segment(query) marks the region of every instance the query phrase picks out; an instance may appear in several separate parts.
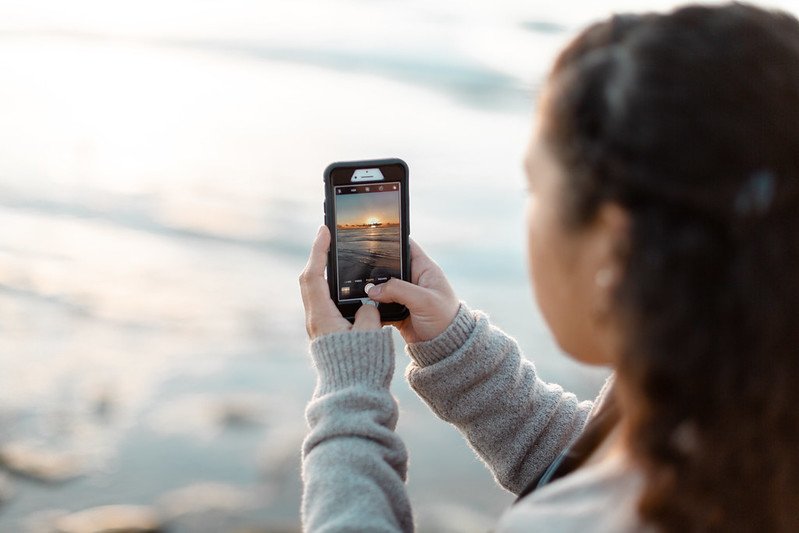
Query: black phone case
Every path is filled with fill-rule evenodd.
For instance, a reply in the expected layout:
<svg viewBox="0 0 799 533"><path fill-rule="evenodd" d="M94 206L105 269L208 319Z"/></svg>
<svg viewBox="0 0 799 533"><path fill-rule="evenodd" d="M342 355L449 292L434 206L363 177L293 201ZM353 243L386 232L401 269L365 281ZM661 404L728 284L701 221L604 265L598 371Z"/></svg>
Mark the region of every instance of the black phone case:
<svg viewBox="0 0 799 533"><path fill-rule="evenodd" d="M346 168L356 169L378 167L389 165L401 165L404 169L405 183L401 190L401 217L403 232L401 236L401 245L403 249L402 269L404 281L411 281L410 242L409 198L409 174L408 165L402 160L398 158L337 162L329 164L324 172L325 195L324 210L325 225L329 228L331 236L336 235L331 214L334 209L334 199L332 178L331 174L335 169ZM331 237L331 242L327 264L327 279L331 298L346 319L353 323L355 313L362 304L358 303L339 304L337 300L337 274L333 268L336 251L335 239ZM408 316L408 311L405 306L398 304L380 304L378 308L383 322L389 322L401 320Z"/></svg>

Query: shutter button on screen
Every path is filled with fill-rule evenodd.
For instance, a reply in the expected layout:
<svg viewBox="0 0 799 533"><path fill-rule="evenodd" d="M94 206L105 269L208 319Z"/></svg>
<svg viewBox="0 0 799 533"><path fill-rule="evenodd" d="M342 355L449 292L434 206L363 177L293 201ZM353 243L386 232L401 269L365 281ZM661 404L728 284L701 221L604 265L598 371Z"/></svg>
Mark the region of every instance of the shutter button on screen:
<svg viewBox="0 0 799 533"><path fill-rule="evenodd" d="M376 302L368 298L362 298L361 301L362 305L371 305L375 307L378 307L378 302ZM364 287L364 291L368 294L368 292L376 285L372 283L367 283Z"/></svg>

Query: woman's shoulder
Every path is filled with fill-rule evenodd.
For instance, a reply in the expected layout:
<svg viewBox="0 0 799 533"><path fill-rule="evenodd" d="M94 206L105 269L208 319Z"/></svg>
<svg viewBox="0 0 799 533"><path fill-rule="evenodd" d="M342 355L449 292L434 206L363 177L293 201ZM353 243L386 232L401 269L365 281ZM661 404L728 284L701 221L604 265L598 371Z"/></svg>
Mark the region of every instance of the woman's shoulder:
<svg viewBox="0 0 799 533"><path fill-rule="evenodd" d="M642 474L631 465L624 454L619 453L594 464L587 465L570 474L535 491L512 507L505 513L497 527L497 533L511 533L524 531L577 532L589 531L601 533L638 532L651 531L638 520L636 508L643 482Z"/></svg>

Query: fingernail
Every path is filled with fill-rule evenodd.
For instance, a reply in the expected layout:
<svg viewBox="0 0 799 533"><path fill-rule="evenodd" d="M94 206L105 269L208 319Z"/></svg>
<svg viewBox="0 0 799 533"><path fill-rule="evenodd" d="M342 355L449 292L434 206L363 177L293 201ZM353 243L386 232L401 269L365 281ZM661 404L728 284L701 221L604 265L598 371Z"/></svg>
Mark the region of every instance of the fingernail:
<svg viewBox="0 0 799 533"><path fill-rule="evenodd" d="M366 291L370 297L377 296L382 292L382 287L379 285L375 285L371 287Z"/></svg>
<svg viewBox="0 0 799 533"><path fill-rule="evenodd" d="M317 236L321 234L323 230L324 226L325 225L320 225L317 232Z"/></svg>

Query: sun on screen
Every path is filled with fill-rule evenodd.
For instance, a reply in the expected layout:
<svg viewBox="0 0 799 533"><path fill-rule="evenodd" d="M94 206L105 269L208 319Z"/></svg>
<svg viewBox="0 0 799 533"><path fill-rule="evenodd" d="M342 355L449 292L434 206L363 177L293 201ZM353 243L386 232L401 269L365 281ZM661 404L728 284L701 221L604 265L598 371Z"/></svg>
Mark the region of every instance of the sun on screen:
<svg viewBox="0 0 799 533"><path fill-rule="evenodd" d="M376 226L380 225L380 222L378 218L376 217L369 217L367 220L367 225L372 226Z"/></svg>

